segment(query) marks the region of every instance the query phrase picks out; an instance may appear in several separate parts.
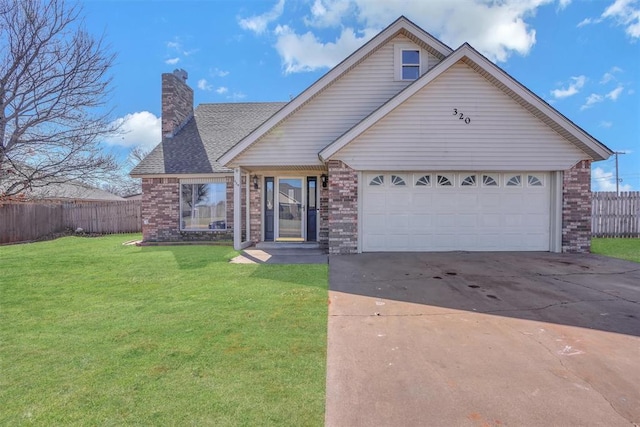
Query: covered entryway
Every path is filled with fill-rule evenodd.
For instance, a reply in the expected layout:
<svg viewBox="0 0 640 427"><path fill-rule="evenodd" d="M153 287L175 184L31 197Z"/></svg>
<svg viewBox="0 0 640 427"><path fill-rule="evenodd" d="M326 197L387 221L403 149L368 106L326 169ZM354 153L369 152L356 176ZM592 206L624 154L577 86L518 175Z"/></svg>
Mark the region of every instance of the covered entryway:
<svg viewBox="0 0 640 427"><path fill-rule="evenodd" d="M373 172L363 173L362 234L362 252L397 251L550 251L551 207L550 173L540 172Z"/></svg>
<svg viewBox="0 0 640 427"><path fill-rule="evenodd" d="M317 201L317 176L297 177L283 176L285 177L265 177L264 186L264 241L294 242L317 241L318 217L317 212L319 208Z"/></svg>

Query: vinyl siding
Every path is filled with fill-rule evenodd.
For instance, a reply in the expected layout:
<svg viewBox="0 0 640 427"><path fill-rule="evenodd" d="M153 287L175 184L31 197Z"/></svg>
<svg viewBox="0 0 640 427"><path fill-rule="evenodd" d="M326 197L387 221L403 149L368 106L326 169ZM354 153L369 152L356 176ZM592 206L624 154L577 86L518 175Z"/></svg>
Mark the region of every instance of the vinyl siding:
<svg viewBox="0 0 640 427"><path fill-rule="evenodd" d="M256 166L316 165L322 164L318 158L318 152L395 95L411 82L394 80L394 43L411 44L409 38L399 35L382 46L291 115L233 161L233 165ZM428 67L432 69L440 60L423 50L423 58L428 54Z"/></svg>
<svg viewBox="0 0 640 427"><path fill-rule="evenodd" d="M548 171L569 169L586 155L465 64L460 61L335 154L332 159L341 160L356 170L515 170L533 170ZM472 121L467 125L454 114L454 108Z"/></svg>

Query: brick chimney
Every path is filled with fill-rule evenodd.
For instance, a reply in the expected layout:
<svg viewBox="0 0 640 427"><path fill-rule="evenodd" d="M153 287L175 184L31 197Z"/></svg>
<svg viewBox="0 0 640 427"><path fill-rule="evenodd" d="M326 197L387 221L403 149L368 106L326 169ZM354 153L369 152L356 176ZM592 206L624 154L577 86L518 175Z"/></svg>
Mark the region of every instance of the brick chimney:
<svg viewBox="0 0 640 427"><path fill-rule="evenodd" d="M177 69L170 73L163 73L162 76L162 136L170 138L193 116L193 90L188 86L186 82L188 75L186 71L182 69Z"/></svg>

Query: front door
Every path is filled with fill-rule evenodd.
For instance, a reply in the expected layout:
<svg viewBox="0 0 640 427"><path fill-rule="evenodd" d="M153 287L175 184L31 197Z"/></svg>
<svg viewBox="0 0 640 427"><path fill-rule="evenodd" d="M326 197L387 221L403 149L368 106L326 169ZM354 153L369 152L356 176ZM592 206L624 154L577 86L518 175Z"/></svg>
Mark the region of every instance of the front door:
<svg viewBox="0 0 640 427"><path fill-rule="evenodd" d="M264 214L265 222L265 241L274 241L274 211L275 206L274 199L275 195L274 188L274 177L265 177L265 210Z"/></svg>
<svg viewBox="0 0 640 427"><path fill-rule="evenodd" d="M278 191L276 196L278 201L277 240L284 241L304 241L304 214L305 210L304 201L304 189L303 184L304 180L301 178L278 178Z"/></svg>
<svg viewBox="0 0 640 427"><path fill-rule="evenodd" d="M306 205L307 211L307 241L317 241L317 213L318 209L317 198L317 177L307 177L307 201Z"/></svg>

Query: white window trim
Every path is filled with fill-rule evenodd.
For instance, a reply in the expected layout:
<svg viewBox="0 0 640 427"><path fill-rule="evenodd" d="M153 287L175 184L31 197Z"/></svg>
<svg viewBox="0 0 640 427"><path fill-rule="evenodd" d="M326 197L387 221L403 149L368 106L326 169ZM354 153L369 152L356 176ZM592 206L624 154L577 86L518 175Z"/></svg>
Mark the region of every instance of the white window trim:
<svg viewBox="0 0 640 427"><path fill-rule="evenodd" d="M183 198L182 193L182 185L205 184L224 184L226 189L226 178L220 177L218 178L206 178L198 179L200 178L180 179L179 182L179 205L178 209L179 213L179 231L187 233L196 232L219 233L228 231L228 228L223 229L195 228L183 228L182 209ZM225 196L225 227L227 227L229 222L227 216L227 201Z"/></svg>
<svg viewBox="0 0 640 427"><path fill-rule="evenodd" d="M428 65L426 52L417 45L412 43L394 43L394 81L405 81L409 82L416 81L413 79L403 79L402 76L402 52L406 50L417 50L419 53L419 71L418 78L422 76L424 70L428 70Z"/></svg>

